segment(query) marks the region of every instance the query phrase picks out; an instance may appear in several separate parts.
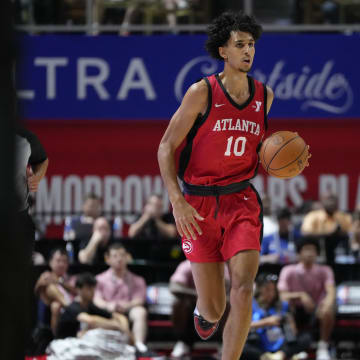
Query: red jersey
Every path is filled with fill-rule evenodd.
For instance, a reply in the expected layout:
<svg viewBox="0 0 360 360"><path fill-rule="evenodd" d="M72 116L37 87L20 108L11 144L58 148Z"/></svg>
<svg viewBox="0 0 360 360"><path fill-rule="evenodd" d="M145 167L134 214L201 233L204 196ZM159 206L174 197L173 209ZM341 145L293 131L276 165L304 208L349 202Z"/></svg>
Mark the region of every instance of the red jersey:
<svg viewBox="0 0 360 360"><path fill-rule="evenodd" d="M186 144L180 155L179 170L179 177L187 183L195 185L212 185L223 186L253 178L256 174L259 162L258 151L267 126L267 92L264 84L248 76L249 89L250 95L247 101L241 105L237 104L227 92L217 73L204 79L209 87L207 111L204 115L199 114L192 128L189 132L186 140Z"/></svg>

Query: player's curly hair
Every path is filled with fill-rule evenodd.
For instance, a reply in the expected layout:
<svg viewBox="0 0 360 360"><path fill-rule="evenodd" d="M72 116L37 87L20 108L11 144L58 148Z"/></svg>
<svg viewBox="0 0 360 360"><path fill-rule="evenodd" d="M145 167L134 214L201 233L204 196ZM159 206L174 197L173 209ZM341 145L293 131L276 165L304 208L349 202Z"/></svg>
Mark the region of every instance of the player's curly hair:
<svg viewBox="0 0 360 360"><path fill-rule="evenodd" d="M213 21L209 26L207 30L208 38L205 44L205 47L208 52L213 58L223 60L219 53L218 48L225 45L230 37L231 31L240 31L250 33L253 37L256 42L259 39L262 33L262 29L261 25L257 23L254 17L246 15L242 12L236 12L228 11L225 12L215 19Z"/></svg>

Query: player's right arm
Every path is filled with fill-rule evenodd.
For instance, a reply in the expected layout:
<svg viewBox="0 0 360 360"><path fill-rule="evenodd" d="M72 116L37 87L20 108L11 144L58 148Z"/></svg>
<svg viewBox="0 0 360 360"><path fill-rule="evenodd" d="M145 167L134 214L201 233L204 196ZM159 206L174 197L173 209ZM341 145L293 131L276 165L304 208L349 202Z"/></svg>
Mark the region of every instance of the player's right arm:
<svg viewBox="0 0 360 360"><path fill-rule="evenodd" d="M175 220L177 229L181 236L185 236L188 239L196 239L196 232L201 235L201 230L196 220L204 220L194 208L187 203L183 196L177 180L175 161L175 152L189 132L199 114L205 113L208 101L208 87L204 80L192 85L186 93L180 106L173 116L160 143L158 151L158 160L161 173L169 194L169 198L173 208L173 213Z"/></svg>

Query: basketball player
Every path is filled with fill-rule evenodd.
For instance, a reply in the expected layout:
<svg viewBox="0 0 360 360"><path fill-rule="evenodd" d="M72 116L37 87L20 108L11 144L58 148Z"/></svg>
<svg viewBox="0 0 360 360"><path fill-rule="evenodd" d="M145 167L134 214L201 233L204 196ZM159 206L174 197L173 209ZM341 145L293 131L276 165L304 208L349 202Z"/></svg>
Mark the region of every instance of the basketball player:
<svg viewBox="0 0 360 360"><path fill-rule="evenodd" d="M213 335L224 312L226 303L224 280L224 262L228 263L231 279L230 312L223 334L223 360L239 359L250 326L253 282L258 269L260 245L262 234L262 207L260 198L255 189L248 181L256 175L258 164L258 151L267 126L267 117L274 95L271 89L247 75L251 68L255 52L255 43L261 35L262 29L253 18L243 14L227 12L218 17L209 27L206 48L211 56L224 61L224 72L204 78L190 87L184 97L181 105L173 116L159 146L158 155L160 170L168 191L178 231L182 237L183 251L191 263L193 276L198 296L197 305L194 312L194 323L197 332L202 339L208 339ZM175 151L186 138L186 144L180 155L178 174L183 183L184 196L177 182Z"/></svg>

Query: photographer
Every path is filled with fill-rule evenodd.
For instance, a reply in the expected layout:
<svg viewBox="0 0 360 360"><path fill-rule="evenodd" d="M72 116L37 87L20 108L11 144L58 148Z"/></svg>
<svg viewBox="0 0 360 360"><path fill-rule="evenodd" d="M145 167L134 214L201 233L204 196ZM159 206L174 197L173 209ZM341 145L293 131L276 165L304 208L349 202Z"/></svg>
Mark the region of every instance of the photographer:
<svg viewBox="0 0 360 360"><path fill-rule="evenodd" d="M306 333L302 334L298 333L296 329L295 323L289 311L288 303L280 300L277 288L277 275L266 273L262 273L257 277L253 308L252 319L249 336L242 355L241 360L282 360L289 359L294 360L307 358L307 354L304 353L311 343L310 335Z"/></svg>

